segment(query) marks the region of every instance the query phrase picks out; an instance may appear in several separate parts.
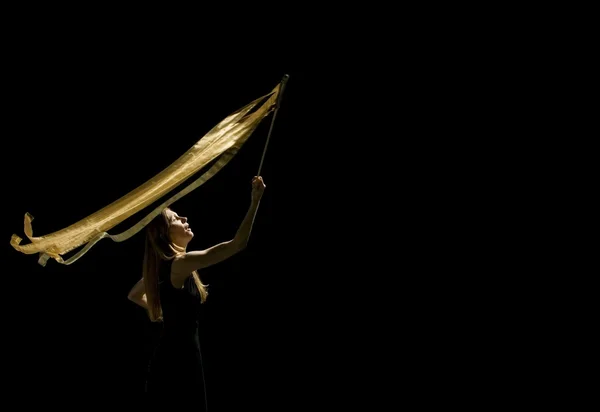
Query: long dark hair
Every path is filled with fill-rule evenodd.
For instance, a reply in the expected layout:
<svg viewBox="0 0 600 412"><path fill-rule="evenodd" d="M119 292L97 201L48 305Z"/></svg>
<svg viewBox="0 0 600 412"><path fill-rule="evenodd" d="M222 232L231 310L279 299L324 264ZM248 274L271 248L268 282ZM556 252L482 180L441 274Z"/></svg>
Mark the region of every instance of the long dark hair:
<svg viewBox="0 0 600 412"><path fill-rule="evenodd" d="M162 321L162 311L159 292L159 272L162 261L168 261L172 260L179 255L184 254L185 250L171 241L169 237L170 222L166 213L170 208L165 208L161 213L147 225L146 232L145 248L143 264L143 276L149 316L152 322ZM200 294L200 298L202 303L206 301L208 294L207 285L202 284L197 271L193 271L192 276Z"/></svg>

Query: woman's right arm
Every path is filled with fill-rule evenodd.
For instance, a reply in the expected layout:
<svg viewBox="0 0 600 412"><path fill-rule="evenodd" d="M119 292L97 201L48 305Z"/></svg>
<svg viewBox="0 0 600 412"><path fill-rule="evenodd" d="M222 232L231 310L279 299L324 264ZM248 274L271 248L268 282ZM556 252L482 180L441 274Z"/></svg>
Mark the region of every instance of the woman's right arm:
<svg viewBox="0 0 600 412"><path fill-rule="evenodd" d="M136 283L130 291L128 295L128 299L133 302L137 304L147 310L148 309L144 283L143 278Z"/></svg>
<svg viewBox="0 0 600 412"><path fill-rule="evenodd" d="M175 287L181 287L188 276L194 271L208 267L223 261L245 249L262 196L266 187L261 176L255 176L252 181L251 204L233 239L215 245L204 250L190 251L179 257L175 258L172 266L171 281Z"/></svg>

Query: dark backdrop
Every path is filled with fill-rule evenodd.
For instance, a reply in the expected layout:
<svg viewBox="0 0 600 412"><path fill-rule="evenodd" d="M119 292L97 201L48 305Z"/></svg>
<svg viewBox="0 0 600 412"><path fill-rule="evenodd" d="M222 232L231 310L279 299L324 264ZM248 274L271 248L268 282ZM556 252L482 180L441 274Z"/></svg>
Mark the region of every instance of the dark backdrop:
<svg viewBox="0 0 600 412"><path fill-rule="evenodd" d="M23 231L23 214L32 213L34 235L42 235L67 227L129 192L165 168L229 113L271 90L287 74L291 75L273 129L262 172L267 187L255 223L248 248L235 257L202 272L202 279L211 286L201 338L210 411L233 410L249 401L263 410L280 410L281 405L307 402L304 391L317 382L308 378L314 335L308 331L328 327L310 309L323 294L311 262L323 258L310 243L326 243L317 220L324 210L316 195L315 169L320 157L311 147L316 120L304 117L311 112L324 73L295 65L263 66L237 70L203 70L199 61L173 58L167 63L125 53L53 54L42 46L34 55L15 50L4 87L6 126L2 148L5 206L3 227L5 262L3 293L5 344L10 364L12 394L32 389L56 403L75 393L111 399L141 396L147 363L160 327L150 323L143 310L127 300L127 292L140 277L144 239L141 233L121 244L104 239L73 265L65 266L50 260L44 268L37 263L37 255L22 255L8 244L13 232L28 242ZM203 248L232 237L249 207L251 180L257 171L273 115L266 118L237 155L226 167L207 183L171 206L181 215L188 217L196 235L188 248ZM148 208L109 233L123 231L152 209Z"/></svg>
<svg viewBox="0 0 600 412"><path fill-rule="evenodd" d="M129 192L165 168L229 113L271 90L286 73L290 75L261 172L267 186L246 251L201 273L210 288L201 337L210 411L255 410L278 411L367 406L370 411L383 394L402 405L407 397L445 402L447 395L466 400L470 387L461 383L478 381L478 371L465 370L465 359L487 340L481 330L482 306L469 304L473 296L486 300L489 291L480 287L482 268L491 263L477 248L490 250L483 241L489 218L477 219L480 229L468 228L472 218L490 213L483 191L491 184L471 158L485 164L491 158L480 147L484 120L476 121L471 106L479 104L455 78L452 68L460 68L461 60L452 54L432 53L410 40L402 42L400 66L378 60L397 57L393 48L384 53L360 37L353 43L324 42L318 51L306 46L289 60L276 53L278 46L263 47L263 55L248 59L242 45L205 50L205 43L179 48L166 43L103 42L60 43L42 36L7 43L4 56L2 156L4 235L2 291L4 373L9 379L4 399L60 405L78 393L90 400L140 399L146 367L159 330L137 306L127 300L127 293L141 275L143 236L139 234L122 244L103 239L75 264L66 267L50 260L45 268L37 264L37 256L20 254L8 244L13 233L23 237L23 214L32 213L34 235L43 235L69 226ZM249 207L251 179L257 172L272 116L267 117L234 159L209 182L172 205L177 212L188 217L196 235L189 248L203 248L232 237ZM466 331L477 331L478 340L465 340ZM136 222L139 214L111 234ZM367 54L358 53L358 44L364 44ZM454 373L471 375L462 382Z"/></svg>

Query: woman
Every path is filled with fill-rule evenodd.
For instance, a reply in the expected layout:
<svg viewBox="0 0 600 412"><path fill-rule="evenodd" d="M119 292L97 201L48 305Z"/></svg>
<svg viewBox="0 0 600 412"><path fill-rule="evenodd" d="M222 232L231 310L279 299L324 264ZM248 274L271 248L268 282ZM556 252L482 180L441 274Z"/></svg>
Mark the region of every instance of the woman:
<svg viewBox="0 0 600 412"><path fill-rule="evenodd" d="M248 211L233 239L215 245L205 250L187 251L187 246L194 235L186 218L167 208L147 226L143 272L143 276L131 290L128 298L147 310L151 321L163 323L163 331L158 345L151 360L146 381L146 392L156 398L181 399L182 396L197 404L205 394L198 331L198 316L201 305L206 301L208 294L206 286L200 279L198 270L219 263L244 249L248 241L252 226L265 186L262 177L256 175L252 181L251 203Z"/></svg>

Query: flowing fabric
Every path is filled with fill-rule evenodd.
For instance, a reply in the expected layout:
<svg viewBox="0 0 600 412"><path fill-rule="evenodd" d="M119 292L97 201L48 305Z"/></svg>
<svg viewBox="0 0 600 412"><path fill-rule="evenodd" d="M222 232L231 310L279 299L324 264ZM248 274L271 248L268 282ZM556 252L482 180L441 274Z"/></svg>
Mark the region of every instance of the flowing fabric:
<svg viewBox="0 0 600 412"><path fill-rule="evenodd" d="M31 244L20 245L22 239L14 233L11 238L11 244L16 250L26 254L40 253L39 264L45 266L48 259L52 258L62 264L71 264L85 254L95 243L104 238L108 238L119 243L130 238L141 230L165 208L203 184L212 177L232 159L263 119L275 108L281 84L278 84L271 92L253 101L226 117L199 140L187 151L174 162L157 175L119 199L85 218L63 229L44 236L34 237L31 224L33 217L29 213L25 214L24 231ZM113 227L160 199L213 161L213 165L192 183L162 203L135 225L121 233L113 235L106 233ZM86 245L73 256L65 260L61 256L83 245Z"/></svg>

